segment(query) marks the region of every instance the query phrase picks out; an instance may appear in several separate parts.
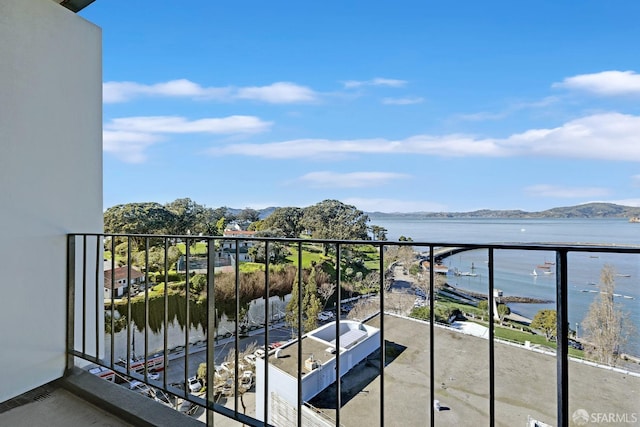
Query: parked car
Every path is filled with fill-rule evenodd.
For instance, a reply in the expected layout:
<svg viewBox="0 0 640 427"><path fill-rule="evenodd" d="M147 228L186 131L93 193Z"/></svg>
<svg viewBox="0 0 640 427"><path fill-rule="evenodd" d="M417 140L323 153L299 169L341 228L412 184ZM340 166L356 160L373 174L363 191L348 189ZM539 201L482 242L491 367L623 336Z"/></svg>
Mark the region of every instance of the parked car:
<svg viewBox="0 0 640 427"><path fill-rule="evenodd" d="M195 376L188 378L188 386L189 390L191 393L195 393L201 390L202 388L202 384L200 380Z"/></svg>

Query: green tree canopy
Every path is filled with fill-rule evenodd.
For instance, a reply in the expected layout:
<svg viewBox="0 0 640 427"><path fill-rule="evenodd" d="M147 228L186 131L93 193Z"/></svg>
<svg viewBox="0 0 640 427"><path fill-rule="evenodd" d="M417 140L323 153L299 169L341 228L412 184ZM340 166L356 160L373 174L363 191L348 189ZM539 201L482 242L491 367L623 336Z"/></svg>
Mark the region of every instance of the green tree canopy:
<svg viewBox="0 0 640 427"><path fill-rule="evenodd" d="M367 231L367 224L370 219L365 213L359 210L354 206L345 204L336 200L325 200L312 206L305 208L302 220L301 222L305 230L308 230L314 238L325 239L356 240L367 240L369 237ZM325 255L328 251L328 246L325 244Z"/></svg>
<svg viewBox="0 0 640 427"><path fill-rule="evenodd" d="M167 204L165 206L174 216L174 223L171 228L170 232L174 234L183 235L188 233L188 231L194 234L205 232L205 229L198 224L202 212L204 208L189 198L181 198Z"/></svg>
<svg viewBox="0 0 640 427"><path fill-rule="evenodd" d="M248 207L244 209L236 216L236 220L241 222L245 222L252 223L259 220L260 219L260 215L258 211L254 209Z"/></svg>
<svg viewBox="0 0 640 427"><path fill-rule="evenodd" d="M302 231L302 226L301 221L304 213L303 209L295 207L285 207L281 208L276 208L268 217L264 219L263 229L278 229L283 231L283 237L294 238L298 237Z"/></svg>
<svg viewBox="0 0 640 427"><path fill-rule="evenodd" d="M542 331L545 335L546 339L549 340L557 335L557 315L556 310L548 309L544 309L538 311L534 317L530 325L531 328Z"/></svg>
<svg viewBox="0 0 640 427"><path fill-rule="evenodd" d="M117 205L108 209L104 214L104 229L106 233L145 234L159 234L170 233L172 226L176 221L175 215L169 210L161 204L153 202L146 203L133 203Z"/></svg>

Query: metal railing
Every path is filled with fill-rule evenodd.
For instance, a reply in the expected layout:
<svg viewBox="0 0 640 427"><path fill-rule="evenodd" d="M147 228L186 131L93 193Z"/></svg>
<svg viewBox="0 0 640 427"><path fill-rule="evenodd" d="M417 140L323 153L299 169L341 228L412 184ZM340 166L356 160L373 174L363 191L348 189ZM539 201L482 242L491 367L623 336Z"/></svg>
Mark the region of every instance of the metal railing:
<svg viewBox="0 0 640 427"><path fill-rule="evenodd" d="M114 372L117 378L138 380L159 391L203 408L203 419L211 426L217 413L247 425L270 425L273 410L272 395L280 380L274 380L272 342L281 332L278 327L292 328L291 342L302 343L306 331L300 326L305 322L303 290L297 292L297 310L284 327L274 312L283 310L270 307L269 300L274 294L274 254L285 249L294 254L295 282L305 283L303 252L314 245L317 251L328 249L328 257L333 260L336 307L335 330L336 349L340 348L344 286L351 268L364 263L344 264L353 257L353 249L367 244L376 252L366 268L376 272L379 291L376 310L379 321L379 358L377 362L379 389L377 413L381 426L389 409L385 395L385 368L388 363L385 321L387 316L385 289L389 288L388 258L390 248L409 247L417 253L433 254L432 265L439 259L464 251L486 251L487 297L490 302L496 288L496 253L538 251L554 255L555 308L557 313L556 356L556 426L569 426L569 345L570 336L568 310L569 255L584 253L640 255L640 247L622 247L617 245L525 244L471 244L444 242L403 242L231 237L104 234L69 234L68 239L68 301L67 366L70 370L80 359ZM240 242L262 247L261 296L264 300L262 322L245 329L240 322L246 309L246 298L239 261L225 274L233 276L233 296L222 301L216 301L219 276L216 272L216 255L222 242L234 241L237 261ZM261 384L255 391L256 402L261 399L262 413L245 414L241 378L247 331L262 342L264 377L253 379ZM436 426L436 347L435 298L429 297L428 346L429 401L422 406L430 408L424 423ZM488 398L487 424L496 425L496 343L494 322L488 322L487 394ZM303 425L304 411L314 406L305 400L303 346L298 344L296 358L297 374L293 376L297 385L295 402L291 402L291 425ZM178 277L175 293L170 289L177 273L170 273L172 248L179 242L184 246L185 273ZM203 360L206 365L206 392L199 395L190 392L188 382L196 373L193 361ZM219 370L210 368L219 365L224 351L233 366L227 378L224 397L214 386ZM338 426L346 425L340 412L346 403L340 380L334 382L333 422ZM190 268L190 261L197 257L206 257L206 271L197 273L207 278L203 290ZM234 320L230 334L217 335L222 319L219 312L224 301L227 318ZM436 268L429 268L427 290L428 295L436 295ZM335 372L340 372L345 353L335 351ZM196 316L204 336L192 336ZM132 278L139 276L138 295L134 296ZM494 319L494 305L488 303L488 319ZM174 322L181 325L179 339L175 335ZM103 279L103 269L112 271L108 279ZM205 317L193 311L205 307ZM119 270L117 258L126 265ZM156 371L163 371L162 379L155 375ZM142 334L143 342L135 341ZM111 255L105 260L105 250Z"/></svg>

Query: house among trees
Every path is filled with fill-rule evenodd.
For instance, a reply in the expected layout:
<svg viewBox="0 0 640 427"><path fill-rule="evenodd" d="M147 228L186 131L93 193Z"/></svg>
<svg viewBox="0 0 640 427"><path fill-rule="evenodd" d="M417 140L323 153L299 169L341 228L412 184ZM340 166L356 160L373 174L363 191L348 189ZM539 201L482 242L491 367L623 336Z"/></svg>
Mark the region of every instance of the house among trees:
<svg viewBox="0 0 640 427"><path fill-rule="evenodd" d="M107 269L105 262L104 281L104 299L112 299L112 288L113 290L113 297L121 297L128 291L130 287L137 287L145 282L145 274L133 267L130 268L131 274L129 277L129 268L127 265L113 269Z"/></svg>
<svg viewBox="0 0 640 427"><path fill-rule="evenodd" d="M223 240L221 244L221 251L227 253L234 257L236 253L236 242L239 242L238 253L238 262L251 262L252 260L248 250L253 247L255 243L249 239L254 237L256 232L252 231L232 229L226 229L223 234L223 237L246 238L249 240L241 240L233 239Z"/></svg>

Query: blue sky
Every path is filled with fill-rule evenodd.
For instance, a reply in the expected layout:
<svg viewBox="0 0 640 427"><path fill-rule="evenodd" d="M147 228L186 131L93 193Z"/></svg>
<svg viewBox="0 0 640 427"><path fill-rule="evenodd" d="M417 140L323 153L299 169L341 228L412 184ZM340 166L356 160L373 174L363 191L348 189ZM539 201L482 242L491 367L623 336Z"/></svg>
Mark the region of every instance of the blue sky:
<svg viewBox="0 0 640 427"><path fill-rule="evenodd" d="M337 199L369 212L468 211L479 209L518 209L534 211L600 200L640 207L640 4L637 0L603 1L423 1L225 2L194 0L186 3L143 0L97 0L79 14L103 29L104 175L104 208L123 203L149 201L166 203L186 196L207 207L260 208L271 206L309 206L325 199Z"/></svg>

